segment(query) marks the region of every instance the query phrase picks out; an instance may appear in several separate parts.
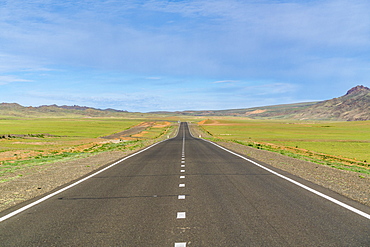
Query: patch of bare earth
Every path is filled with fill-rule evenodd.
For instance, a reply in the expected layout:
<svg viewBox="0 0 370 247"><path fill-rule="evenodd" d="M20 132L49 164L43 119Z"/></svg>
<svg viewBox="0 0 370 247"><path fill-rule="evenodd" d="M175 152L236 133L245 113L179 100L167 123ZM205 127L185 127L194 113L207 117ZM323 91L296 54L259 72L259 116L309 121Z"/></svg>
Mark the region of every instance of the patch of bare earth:
<svg viewBox="0 0 370 247"><path fill-rule="evenodd" d="M370 207L370 175L363 174L349 171L341 170L327 166L305 161L282 155L278 153L258 149L231 142L216 142L220 145L228 149L252 158L297 176L326 188L366 205ZM207 133L203 132L198 125L194 124L190 125L193 136L210 137Z"/></svg>

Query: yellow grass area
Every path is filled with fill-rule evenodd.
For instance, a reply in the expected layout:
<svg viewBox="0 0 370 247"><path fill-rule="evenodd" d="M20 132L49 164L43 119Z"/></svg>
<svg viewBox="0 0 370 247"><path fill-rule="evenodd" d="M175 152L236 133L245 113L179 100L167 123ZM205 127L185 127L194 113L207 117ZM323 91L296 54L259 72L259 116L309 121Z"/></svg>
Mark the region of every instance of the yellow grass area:
<svg viewBox="0 0 370 247"><path fill-rule="evenodd" d="M138 138L139 137L143 137L144 135L150 133L147 131L143 131L137 134L132 135L131 137Z"/></svg>
<svg viewBox="0 0 370 247"><path fill-rule="evenodd" d="M133 135L130 136L133 138L155 138L160 135L164 134L171 125L171 123L167 121L163 122L147 122L146 125L141 125L147 127L145 130Z"/></svg>
<svg viewBox="0 0 370 247"><path fill-rule="evenodd" d="M170 122L167 121L163 122L156 123L151 127L156 128L163 128L168 127L172 124Z"/></svg>
<svg viewBox="0 0 370 247"><path fill-rule="evenodd" d="M106 140L98 138L91 139L75 140L63 140L51 142L27 142L28 148L24 147L20 149L15 149L13 150L0 152L0 161L7 161L22 160L34 157L40 155L45 155L60 154L66 152L82 152L95 146L102 145L108 143L114 143L118 141L114 140ZM8 142L8 147L15 143L15 146L21 145L26 143L17 141L15 142ZM40 146L36 149L35 146ZM5 142L1 141L0 144Z"/></svg>

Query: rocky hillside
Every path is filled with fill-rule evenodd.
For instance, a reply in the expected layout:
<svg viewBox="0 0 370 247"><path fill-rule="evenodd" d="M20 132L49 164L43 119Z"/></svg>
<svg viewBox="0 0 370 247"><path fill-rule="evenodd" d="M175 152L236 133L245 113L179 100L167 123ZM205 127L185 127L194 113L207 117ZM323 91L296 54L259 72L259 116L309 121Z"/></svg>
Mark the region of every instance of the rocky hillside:
<svg viewBox="0 0 370 247"><path fill-rule="evenodd" d="M260 107L237 109L206 111L186 111L170 113L171 112L159 112L162 114L171 114L191 116L233 116L246 117L256 119L289 119L312 120L324 120L349 121L370 120L370 88L363 86L356 86L348 91L344 96L324 101L277 105Z"/></svg>
<svg viewBox="0 0 370 247"><path fill-rule="evenodd" d="M312 119L335 120L344 120L349 121L370 120L370 88L363 86L356 86L348 91L345 95L340 97L320 102L313 105L300 112L297 113L292 116L293 118L302 119Z"/></svg>

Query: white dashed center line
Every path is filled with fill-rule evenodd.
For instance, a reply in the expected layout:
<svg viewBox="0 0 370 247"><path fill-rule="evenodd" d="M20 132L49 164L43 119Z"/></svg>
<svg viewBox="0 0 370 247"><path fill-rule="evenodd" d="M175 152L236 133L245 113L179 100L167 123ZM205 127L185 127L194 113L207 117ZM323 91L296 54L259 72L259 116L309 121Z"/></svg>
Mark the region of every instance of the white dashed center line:
<svg viewBox="0 0 370 247"><path fill-rule="evenodd" d="M186 212L177 212L177 219L185 219L186 217Z"/></svg>
<svg viewBox="0 0 370 247"><path fill-rule="evenodd" d="M174 247L186 247L186 242L178 242L180 243L175 243Z"/></svg>
<svg viewBox="0 0 370 247"><path fill-rule="evenodd" d="M183 127L183 137L182 150L181 167L182 168L186 167L185 166L185 130ZM185 219L186 217L186 212L177 212L177 219ZM187 243L188 242L178 242L173 245L176 247L186 247ZM184 200L185 199L185 195L178 195L178 199L180 200ZM186 184L182 183L178 185L180 188L184 188ZM180 175L180 179L184 179L186 177L182 175L181 177ZM181 169L180 172L182 173L186 173L184 172L186 171Z"/></svg>

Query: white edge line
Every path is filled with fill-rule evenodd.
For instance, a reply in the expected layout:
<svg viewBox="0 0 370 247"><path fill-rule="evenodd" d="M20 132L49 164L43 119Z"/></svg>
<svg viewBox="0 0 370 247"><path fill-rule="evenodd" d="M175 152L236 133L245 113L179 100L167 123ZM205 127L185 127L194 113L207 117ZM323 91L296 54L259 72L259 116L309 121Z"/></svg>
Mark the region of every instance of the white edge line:
<svg viewBox="0 0 370 247"><path fill-rule="evenodd" d="M168 140L173 139L174 138L170 138L153 144L150 146L135 153L123 158L108 166L76 182L65 187L46 196L36 201L25 206L6 215L0 218L0 222L1 222L24 211L48 199L68 189L77 185L94 176L116 165L125 160L130 158L151 148L158 144Z"/></svg>
<svg viewBox="0 0 370 247"><path fill-rule="evenodd" d="M353 207L335 199L320 192L313 189L294 180L263 166L258 163L243 156L227 149L211 141L203 139L199 139L208 142L232 154L250 162L259 167L269 172L286 180L296 185L313 193L330 201L349 210L366 218L370 220L370 215ZM198 139L200 138L195 138Z"/></svg>

